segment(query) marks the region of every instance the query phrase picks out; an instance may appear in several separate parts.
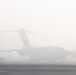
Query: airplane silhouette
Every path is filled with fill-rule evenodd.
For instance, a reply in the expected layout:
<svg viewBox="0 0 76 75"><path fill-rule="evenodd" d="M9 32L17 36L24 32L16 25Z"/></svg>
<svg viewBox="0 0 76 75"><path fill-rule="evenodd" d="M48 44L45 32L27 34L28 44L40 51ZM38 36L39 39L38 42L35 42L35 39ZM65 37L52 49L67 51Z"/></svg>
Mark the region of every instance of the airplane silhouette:
<svg viewBox="0 0 76 75"><path fill-rule="evenodd" d="M17 51L21 56L29 55L31 57L30 62L32 63L33 62L37 62L38 63L42 60L43 61L47 60L49 62L54 62L56 60L60 60L64 61L65 58L67 58L65 57L69 55L69 50L67 50L61 47L50 47L52 46L48 47L33 47L31 46L27 36L26 32L32 33L34 32L26 31L24 30L26 29L20 29L16 31L0 31L1 32L18 32L21 38L24 45L24 47L20 49L9 50L5 50L5 51L9 51L9 52L13 51ZM0 52L4 52L4 50L0 50Z"/></svg>

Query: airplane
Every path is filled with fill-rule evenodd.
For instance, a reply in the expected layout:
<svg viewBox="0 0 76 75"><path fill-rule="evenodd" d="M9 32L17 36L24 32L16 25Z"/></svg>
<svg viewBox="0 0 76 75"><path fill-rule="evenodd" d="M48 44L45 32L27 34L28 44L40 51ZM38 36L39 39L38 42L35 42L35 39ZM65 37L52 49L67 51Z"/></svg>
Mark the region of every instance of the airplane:
<svg viewBox="0 0 76 75"><path fill-rule="evenodd" d="M26 31L24 30L26 29L20 29L16 31L0 31L1 32L18 32L21 38L24 45L25 46L20 49L9 50L5 50L6 51L11 52L12 51L16 51L22 56L28 55L32 58L30 60L31 62L35 62L39 63L41 61L46 61L47 60L49 62L54 62L56 60L61 60L61 62L63 62L65 58L69 55L69 50L67 50L61 47L50 47L52 46L46 47L33 47L31 46L27 36L26 32L32 33L34 32ZM0 50L0 52L4 52L4 50L2 50Z"/></svg>

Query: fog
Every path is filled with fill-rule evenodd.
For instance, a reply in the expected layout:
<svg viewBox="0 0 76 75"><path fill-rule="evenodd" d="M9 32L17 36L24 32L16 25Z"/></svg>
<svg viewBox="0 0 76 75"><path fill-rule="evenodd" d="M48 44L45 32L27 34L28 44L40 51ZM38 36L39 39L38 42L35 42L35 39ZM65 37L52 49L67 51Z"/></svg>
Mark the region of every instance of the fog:
<svg viewBox="0 0 76 75"><path fill-rule="evenodd" d="M31 46L36 47L49 47L47 46L55 47L61 47L67 50L72 50L70 51L76 50L76 1L74 0L62 0L64 1L56 0L31 0L1 0L0 3L0 31L13 31L18 30L24 27L25 31L30 31L30 32L26 32L27 37ZM0 51L5 50L19 49L23 47L24 47L24 45L20 36L18 32L0 32ZM46 62L46 60L41 60L44 61ZM27 55L29 58L31 57ZM22 57L24 58L27 56ZM68 57L70 58L73 56ZM33 33L30 33L31 31ZM67 56L66 60L68 58Z"/></svg>

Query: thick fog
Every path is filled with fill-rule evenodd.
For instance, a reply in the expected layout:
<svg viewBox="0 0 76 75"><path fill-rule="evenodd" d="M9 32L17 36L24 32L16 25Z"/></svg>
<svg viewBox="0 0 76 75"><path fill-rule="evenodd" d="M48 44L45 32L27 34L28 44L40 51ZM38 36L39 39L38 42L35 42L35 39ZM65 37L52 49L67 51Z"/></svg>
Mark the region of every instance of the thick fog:
<svg viewBox="0 0 76 75"><path fill-rule="evenodd" d="M67 62L76 62L76 55L75 57L76 49L76 1L74 0L61 0L63 1L57 0L1 0L0 3L0 39L0 59L3 64L3 57L6 62L22 61L21 60L25 62L30 61L30 63L32 63L31 61L38 63L40 59L40 62L50 63L54 60L57 63L62 61L66 63ZM25 29L25 35L21 32L24 32ZM46 61L48 60L53 60L51 61ZM58 56L58 58L55 57ZM10 55L10 59L9 57ZM71 59L72 57L72 61ZM2 32L3 31L5 32ZM9 32L6 32L7 31ZM63 58L60 58L61 57ZM39 60L36 60L37 59Z"/></svg>

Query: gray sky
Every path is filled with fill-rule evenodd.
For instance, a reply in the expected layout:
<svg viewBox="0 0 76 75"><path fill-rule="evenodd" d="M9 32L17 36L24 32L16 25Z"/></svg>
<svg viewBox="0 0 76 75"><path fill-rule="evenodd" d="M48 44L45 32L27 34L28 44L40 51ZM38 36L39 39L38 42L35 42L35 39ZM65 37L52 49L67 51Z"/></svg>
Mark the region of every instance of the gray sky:
<svg viewBox="0 0 76 75"><path fill-rule="evenodd" d="M76 1L74 0L0 0L0 30L17 30L21 28L25 28L25 29L30 31L34 31L35 33L32 34L28 33L27 34L28 37L32 46L59 46L63 47L67 49L75 49L76 47ZM1 33L0 36L2 35Z"/></svg>

